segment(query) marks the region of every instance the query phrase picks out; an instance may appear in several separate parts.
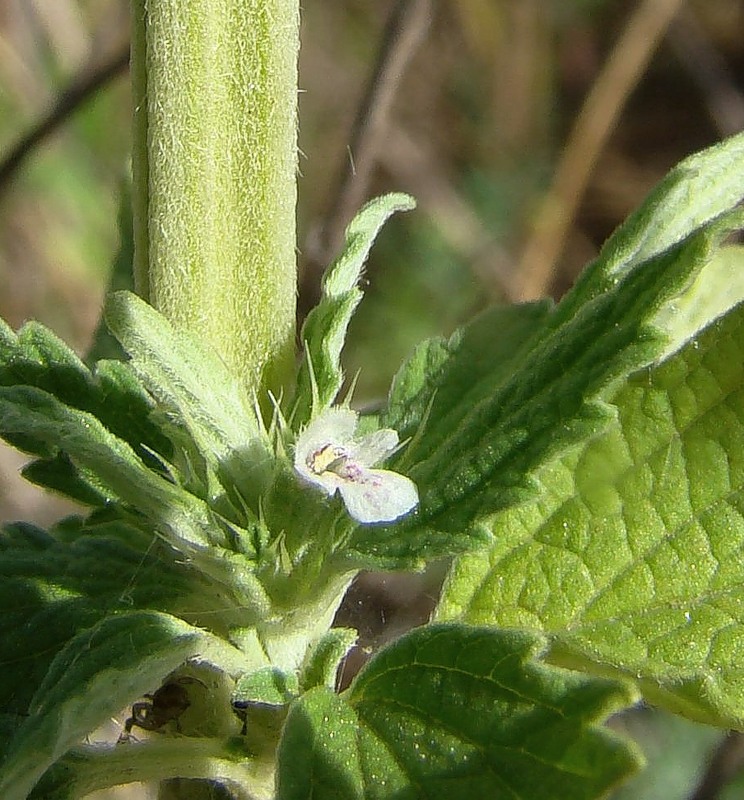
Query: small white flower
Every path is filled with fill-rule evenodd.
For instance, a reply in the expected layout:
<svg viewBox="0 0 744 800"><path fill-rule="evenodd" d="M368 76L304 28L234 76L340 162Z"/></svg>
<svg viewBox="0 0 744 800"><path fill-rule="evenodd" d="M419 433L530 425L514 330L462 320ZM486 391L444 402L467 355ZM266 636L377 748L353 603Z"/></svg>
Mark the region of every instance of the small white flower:
<svg viewBox="0 0 744 800"><path fill-rule="evenodd" d="M371 468L392 453L398 445L398 434L393 429L382 429L355 439L354 434L357 423L357 414L353 410L337 408L327 410L312 421L297 439L294 464L297 473L306 481L331 496L339 492L350 515L360 523L391 522L410 512L420 502L416 485L408 478L393 471Z"/></svg>

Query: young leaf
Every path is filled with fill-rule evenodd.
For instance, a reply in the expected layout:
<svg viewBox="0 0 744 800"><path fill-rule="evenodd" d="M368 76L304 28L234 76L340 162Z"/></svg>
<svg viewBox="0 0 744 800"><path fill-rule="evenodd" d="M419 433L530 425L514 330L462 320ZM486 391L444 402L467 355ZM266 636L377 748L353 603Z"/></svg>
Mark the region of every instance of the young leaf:
<svg viewBox="0 0 744 800"><path fill-rule="evenodd" d="M542 646L536 638L519 633L453 626L431 626L413 631L377 655L362 671L348 692L339 697L323 687L311 690L290 709L279 751L277 800L300 798L386 798L517 797L538 800L595 798L639 767L637 753L598 725L607 715L633 701L623 684L586 678L536 662Z"/></svg>
<svg viewBox="0 0 744 800"><path fill-rule="evenodd" d="M0 319L0 386L30 386L49 392L67 406L94 414L109 431L128 443L151 468L160 469L160 463L153 452L167 459L172 455L172 445L151 420L152 402L127 366L118 362L100 362L92 373L66 345L47 329L35 322L28 323L16 334ZM94 480L81 474L73 466L57 464L48 444L29 433L7 436L10 442L26 452L51 457L51 463L44 462L29 469L29 479L87 503L99 504L105 500Z"/></svg>
<svg viewBox="0 0 744 800"><path fill-rule="evenodd" d="M323 276L321 301L308 315L302 329L301 338L305 348L304 358L299 372L292 419L295 428L299 429L318 413L331 405L342 386L343 380L340 358L350 320L362 297L362 292L358 285L372 243L386 220L395 212L415 208L413 199L404 194L389 194L373 200L362 208L347 228L344 249Z"/></svg>
<svg viewBox="0 0 744 800"><path fill-rule="evenodd" d="M7 800L24 800L47 768L59 759L84 736L126 705L159 683L163 677L192 657L217 664L228 670L236 670L241 655L227 644L171 616L155 612L137 611L109 617L79 634L58 653L31 703L30 715L21 726L2 764L0 795Z"/></svg>
<svg viewBox="0 0 744 800"><path fill-rule="evenodd" d="M744 307L740 304L666 361L633 377L613 397L618 419L602 436L539 474L543 492L535 502L497 514L490 523L494 537L490 552L462 559L447 584L439 616L473 623L536 629L554 637L553 659L600 673L624 674L639 679L646 696L657 704L713 724L740 727L744 722L744 671L741 658L744 639L744 566L739 555L744 542L744 368Z"/></svg>
<svg viewBox="0 0 744 800"><path fill-rule="evenodd" d="M240 381L231 374L219 356L182 331L178 331L152 307L131 293L118 291L108 298L106 309L106 323L131 357L131 366L142 382L161 405L161 412L175 416L175 423L169 429L179 443L187 448L186 459L203 487L206 500L223 492L224 474L247 489L257 483L268 460L268 454L263 444L253 398L246 397ZM177 426L186 426L190 440L178 433Z"/></svg>

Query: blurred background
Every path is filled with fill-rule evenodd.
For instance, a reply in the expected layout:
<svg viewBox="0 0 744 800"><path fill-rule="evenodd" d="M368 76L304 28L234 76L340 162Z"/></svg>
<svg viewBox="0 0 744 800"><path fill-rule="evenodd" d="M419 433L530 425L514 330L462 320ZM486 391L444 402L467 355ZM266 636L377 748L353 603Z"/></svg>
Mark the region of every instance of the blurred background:
<svg viewBox="0 0 744 800"><path fill-rule="evenodd" d="M345 224L365 199L385 191L403 190L417 197L418 209L389 222L372 253L366 276L367 296L352 324L346 359L348 374L359 372L357 402L380 402L399 364L424 337L446 335L489 304L562 295L608 236L660 178L682 157L744 128L744 0L307 0L302 11L298 241L300 272L299 316L313 305L323 265L332 257ZM42 321L83 354L91 343L117 242L117 204L128 158L130 114L126 57L129 5L127 0L0 0L0 314L15 328L31 317ZM689 798L721 733L646 711L617 724L632 726L659 764L617 798ZM426 617L436 588L434 577L369 576L359 583L344 612L370 645ZM70 510L16 479L22 458L4 449L0 454L0 520L23 518L45 523ZM729 787L725 795L698 794L694 797L744 797L744 788Z"/></svg>

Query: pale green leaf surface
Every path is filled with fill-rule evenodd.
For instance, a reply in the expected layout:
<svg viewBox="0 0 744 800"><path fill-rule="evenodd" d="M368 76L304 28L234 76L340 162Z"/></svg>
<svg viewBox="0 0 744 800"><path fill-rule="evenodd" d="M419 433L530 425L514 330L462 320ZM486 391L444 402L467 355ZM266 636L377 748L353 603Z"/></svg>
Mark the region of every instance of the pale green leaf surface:
<svg viewBox="0 0 744 800"><path fill-rule="evenodd" d="M721 248L703 268L691 287L679 298L669 305L655 321L668 332L671 339L661 358L669 356L683 345L698 332L744 300L744 248L740 245L732 245Z"/></svg>
<svg viewBox="0 0 744 800"><path fill-rule="evenodd" d="M413 534L449 534L453 554L472 535L470 550L483 541L475 522L493 512L527 501L539 490L535 478L540 469L584 441L598 435L612 423L615 411L605 402L617 384L632 371L652 362L662 352L668 337L651 322L711 258L711 252L727 228L723 222L643 264L618 281L612 289L592 299L558 329L546 334L556 312L541 323L538 315L536 341L529 339L514 371L497 371L489 392L485 383L477 388L480 399L443 409L439 416L428 415L422 434L413 438L402 458L404 464L414 464L406 473L417 484L421 497L419 509L394 527L358 530L352 545L371 557L402 556Z"/></svg>
<svg viewBox="0 0 744 800"><path fill-rule="evenodd" d="M353 709L340 697L326 687L319 687L309 691L293 705L286 721L278 754L277 800L297 800L311 796L320 800L362 800L365 796L365 783L358 741L360 722ZM376 776L384 789L386 777L381 774ZM401 786L397 784L390 787L393 792Z"/></svg>
<svg viewBox="0 0 744 800"><path fill-rule="evenodd" d="M398 193L376 198L363 207L348 226L342 252L325 273L322 284L320 302L308 315L301 332L301 338L305 348L304 358L299 372L292 416L293 423L297 429L307 423L311 417L331 405L341 388L344 377L340 361L340 357L349 323L363 294L358 285L371 246L380 229L394 212L414 209L415 203L409 196Z"/></svg>
<svg viewBox="0 0 744 800"><path fill-rule="evenodd" d="M455 626L432 626L415 630L378 654L362 671L348 692L340 697L323 688L313 689L292 706L279 751L278 800L309 797L369 800L468 797L502 797L541 800L594 798L638 768L638 756L625 744L598 726L607 715L633 701L623 684L588 678L537 663L541 643L531 635Z"/></svg>
<svg viewBox="0 0 744 800"><path fill-rule="evenodd" d="M744 309L741 305L717 321L666 362L638 374L616 393L617 421L600 438L541 473L542 492L534 502L496 515L490 524L495 539L489 551L461 559L445 588L439 618L540 630L554 637L553 658L585 669L637 677L648 699L691 717L721 725L744 727L744 562L741 557L744 536Z"/></svg>
<svg viewBox="0 0 744 800"><path fill-rule="evenodd" d="M130 292L116 292L107 299L106 322L131 358L131 367L167 413L176 414L175 425L185 426L193 442L193 447L171 427L171 431L179 443L187 447L190 464L210 497L218 493L224 471L248 484L258 478L269 457L262 445L254 398L247 397L241 381L229 372L219 355L183 331L178 331L156 310Z"/></svg>
<svg viewBox="0 0 744 800"><path fill-rule="evenodd" d="M710 223L736 206L744 195L741 177L744 166L744 134L739 134L693 155L681 162L655 187L642 204L607 241L598 257L581 275L575 286L559 306L555 322L561 324L575 314L582 305L594 297L611 289L622 275L671 248L695 232L705 228Z"/></svg>
<svg viewBox="0 0 744 800"><path fill-rule="evenodd" d="M30 714L19 730L2 765L0 784L0 795L7 800L23 800L47 769L88 733L133 700L159 684L162 678L189 658L198 658L218 664L228 669L235 669L240 660L230 646L174 617L162 613L137 611L106 618L93 627L80 633L57 654L31 703Z"/></svg>

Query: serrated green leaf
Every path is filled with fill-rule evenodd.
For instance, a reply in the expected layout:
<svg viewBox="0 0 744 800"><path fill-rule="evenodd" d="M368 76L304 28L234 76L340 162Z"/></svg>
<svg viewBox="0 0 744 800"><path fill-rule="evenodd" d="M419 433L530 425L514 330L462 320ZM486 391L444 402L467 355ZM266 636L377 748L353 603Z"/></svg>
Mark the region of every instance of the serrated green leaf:
<svg viewBox="0 0 744 800"><path fill-rule="evenodd" d="M0 425L4 433L28 435L49 446L62 450L85 471L95 475L99 486L104 487L123 503L144 515L155 532L188 557L194 567L222 585L237 605L261 615L268 608L269 600L254 574L256 552L251 534L212 510L204 501L146 467L127 443L114 436L92 415L64 406L48 393L28 387L0 388Z"/></svg>
<svg viewBox="0 0 744 800"><path fill-rule="evenodd" d="M739 305L665 362L632 378L613 398L618 420L604 435L540 475L543 492L536 502L497 515L492 522L494 541L489 553L462 559L446 586L439 617L545 631L554 638L554 658L584 669L625 674L639 680L649 700L691 717L719 725L744 726L744 670L741 659L744 636L744 568L740 555L744 533L744 307Z"/></svg>
<svg viewBox="0 0 744 800"><path fill-rule="evenodd" d="M150 450L167 457L173 452L169 441L149 419L154 405L126 365L118 362L100 362L93 374L68 346L42 325L30 321L16 334L0 319L0 386L29 386L44 390L53 395L66 405L93 414L113 433L129 443L142 457L147 458ZM33 447L25 446L26 452L36 452Z"/></svg>
<svg viewBox="0 0 744 800"><path fill-rule="evenodd" d="M604 245L599 256L582 274L574 287L557 309L556 323L561 324L572 317L581 306L600 294L610 290L620 277L678 244L695 232L705 229L710 223L736 206L743 197L741 174L744 164L744 134L739 134L693 155L678 164L654 189L635 212L623 223Z"/></svg>
<svg viewBox="0 0 744 800"><path fill-rule="evenodd" d="M300 798L388 798L515 797L538 800L594 798L638 768L638 755L598 724L610 713L633 701L623 684L588 678L537 663L542 643L529 635L460 626L430 626L414 631L379 653L361 672L348 692L340 697L323 688L314 689L298 700L290 710L279 751L277 800Z"/></svg>
<svg viewBox="0 0 744 800"><path fill-rule="evenodd" d="M0 648L3 679L0 683L0 710L26 715L32 694L36 691L56 653L78 632L95 624L106 615L137 609L157 608L198 621L200 610L210 611L203 620L219 627L220 619L211 612L225 601L195 572L178 563L172 551L152 536L144 537L142 533L120 521L112 521L86 527L79 521L77 533L71 543L63 542L41 529L26 523L6 525L0 534ZM68 519L64 526L71 532L74 523Z"/></svg>
<svg viewBox="0 0 744 800"><path fill-rule="evenodd" d="M413 530L451 535L451 554L477 548L483 541L477 536L468 544L467 536L480 530L476 522L494 512L529 500L540 492L535 476L544 466L607 428L613 421L613 411L605 401L628 374L659 359L679 332L669 329L669 307L689 290L697 274L710 263L723 237L741 222L741 214L731 210L744 191L736 187L729 171L737 164L744 170L744 140L741 136L698 156L679 169L653 193L636 217L615 235L579 284L541 324L534 338L528 340L511 375L499 370L479 383L475 399L468 398L469 383L461 381L461 401L453 391L449 407L432 400L425 415L413 380L414 396L395 397L394 413L409 402L419 406L411 421L422 420L419 430L406 430L413 437L400 462L413 465L406 473L418 485L421 498L419 509L392 528L359 529L351 542L356 551L387 566L406 551L401 544ZM702 180L697 170L705 168L722 184L720 198L707 185L700 199L691 195ZM658 230L668 202L684 222L675 221L666 232ZM436 399L437 381L423 392ZM678 206L686 196L686 211ZM467 364L461 365L462 374L467 376Z"/></svg>
<svg viewBox="0 0 744 800"><path fill-rule="evenodd" d="M519 369L487 398L460 417L460 408L429 425L420 440L424 458L409 473L416 483L430 488L423 494L418 523L446 530L460 530L472 520L529 496L533 487L526 481L535 468L585 439L592 438L612 421L613 413L602 401L617 380L656 358L666 342L662 334L647 323L649 319L681 286L690 274L709 260L712 243L704 234L673 249L629 275L614 291L598 296L555 334L543 338L530 352ZM417 459L416 451L408 456Z"/></svg>
<svg viewBox="0 0 744 800"><path fill-rule="evenodd" d="M173 423L167 427L171 437L186 450L184 472L192 471L202 486L205 499L217 497L227 486L237 483L243 487L243 500L254 500L260 491L261 480L269 464L269 457L260 432L254 398L246 397L240 380L229 372L217 353L211 351L187 333L177 330L156 310L130 292L116 292L107 299L106 323L130 356L132 368L160 404L166 415L174 415ZM187 438L179 428L188 430Z"/></svg>
<svg viewBox="0 0 744 800"><path fill-rule="evenodd" d="M137 509L157 523L161 533L172 537L174 546L185 548L200 548L211 545L225 547L228 537L204 503L146 467L127 443L112 434L92 415L64 405L49 393L30 387L0 387L0 424L3 434L12 437L18 434L32 437L52 449L59 448L84 469L95 475L98 481L123 502Z"/></svg>
<svg viewBox="0 0 744 800"><path fill-rule="evenodd" d="M305 348L304 357L299 373L292 415L292 420L296 429L307 423L310 418L331 405L341 388L344 379L340 358L350 320L362 297L362 292L358 285L370 248L381 227L394 212L413 209L416 203L409 196L398 193L376 198L361 209L347 228L344 249L323 276L321 301L308 315L302 329L301 338Z"/></svg>
<svg viewBox="0 0 744 800"><path fill-rule="evenodd" d="M134 699L140 696L189 658L199 658L234 670L240 662L240 654L229 645L178 619L162 613L139 611L108 617L93 627L80 633L57 654L31 703L29 716L20 728L2 764L0 795L7 800L24 800L45 771L83 737Z"/></svg>

